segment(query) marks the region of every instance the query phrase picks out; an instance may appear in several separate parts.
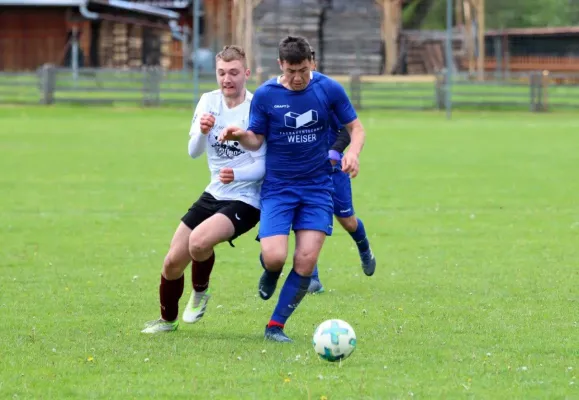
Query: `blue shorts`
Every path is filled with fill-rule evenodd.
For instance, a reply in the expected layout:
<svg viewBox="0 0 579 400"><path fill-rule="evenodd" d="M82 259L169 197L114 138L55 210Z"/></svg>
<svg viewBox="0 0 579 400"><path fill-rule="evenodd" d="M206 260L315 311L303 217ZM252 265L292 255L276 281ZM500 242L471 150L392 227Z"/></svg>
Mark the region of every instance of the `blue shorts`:
<svg viewBox="0 0 579 400"><path fill-rule="evenodd" d="M260 224L258 237L263 238L278 235L289 235L290 230L312 230L324 232L327 236L331 236L333 229L333 217L332 186L326 188L317 186L318 187L288 187L280 188L274 191L269 191L264 195L262 190Z"/></svg>
<svg viewBox="0 0 579 400"><path fill-rule="evenodd" d="M334 209L333 212L336 217L345 218L355 215L353 204L353 201L351 183L349 175L337 167L331 175L334 187L333 198Z"/></svg>

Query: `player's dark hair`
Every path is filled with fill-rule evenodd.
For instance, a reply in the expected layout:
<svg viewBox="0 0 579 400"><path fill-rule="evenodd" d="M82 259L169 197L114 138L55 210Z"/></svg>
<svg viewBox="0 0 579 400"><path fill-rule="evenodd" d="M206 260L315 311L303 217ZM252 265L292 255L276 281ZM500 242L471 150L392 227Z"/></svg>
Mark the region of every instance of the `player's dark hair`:
<svg viewBox="0 0 579 400"><path fill-rule="evenodd" d="M313 57L311 47L307 40L303 37L297 36L289 36L281 40L278 47L279 55L279 60L282 62L286 62L292 65L299 64L306 60L312 61Z"/></svg>
<svg viewBox="0 0 579 400"><path fill-rule="evenodd" d="M216 56L216 61L221 60L228 62L238 60L242 62L245 67L246 65L246 55L244 50L242 47L235 45L228 45L223 47L223 48Z"/></svg>

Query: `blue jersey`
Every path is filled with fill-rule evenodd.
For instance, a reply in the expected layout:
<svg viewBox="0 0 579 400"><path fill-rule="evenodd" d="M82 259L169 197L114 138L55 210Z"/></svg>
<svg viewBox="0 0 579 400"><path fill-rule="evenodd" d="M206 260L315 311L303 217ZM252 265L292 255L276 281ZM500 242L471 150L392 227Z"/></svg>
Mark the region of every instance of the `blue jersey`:
<svg viewBox="0 0 579 400"><path fill-rule="evenodd" d="M340 131L343 127L344 129L344 124L340 123L340 121L339 121L334 113L333 112L331 116L330 129L331 127L329 138L328 137L330 146L333 146L337 139Z"/></svg>
<svg viewBox="0 0 579 400"><path fill-rule="evenodd" d="M310 83L304 90L294 91L287 89L275 78L266 82L255 91L251 104L249 125L248 129L256 134L264 135L267 143L266 168L264 188L270 183L295 184L300 185L309 181L316 182L318 177L328 177L332 169L328 159L328 153L330 146L330 135L335 135L332 128L333 118L343 125L350 123L358 117L343 87L334 80L322 74L314 72Z"/></svg>

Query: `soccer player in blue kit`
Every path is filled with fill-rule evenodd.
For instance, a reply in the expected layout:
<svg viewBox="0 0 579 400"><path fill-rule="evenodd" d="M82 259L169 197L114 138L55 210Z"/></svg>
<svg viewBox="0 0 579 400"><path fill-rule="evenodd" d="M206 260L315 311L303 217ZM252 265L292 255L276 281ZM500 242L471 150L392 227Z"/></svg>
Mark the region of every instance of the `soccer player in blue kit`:
<svg viewBox="0 0 579 400"><path fill-rule="evenodd" d="M259 233L261 248L261 259L264 270L259 282L259 296L266 301L273 295L288 254L288 239L290 230L294 230L296 238L292 269L288 275L271 318L265 329L265 339L281 342L292 342L283 330L287 320L306 295L317 260L326 237L333 233L332 166L328 156L330 148L329 136L332 114L347 128L351 135L350 148L341 161L343 171L355 178L359 169L359 155L363 147L365 136L363 127L343 87L331 78L313 71L312 55L310 45L304 38L288 36L279 43L279 64L283 74L266 82L255 91L250 108L250 121L247 131L234 126L225 128L220 135L219 140L237 140L248 150L258 149L265 139L268 147L265 159L266 171L261 192L261 211Z"/></svg>

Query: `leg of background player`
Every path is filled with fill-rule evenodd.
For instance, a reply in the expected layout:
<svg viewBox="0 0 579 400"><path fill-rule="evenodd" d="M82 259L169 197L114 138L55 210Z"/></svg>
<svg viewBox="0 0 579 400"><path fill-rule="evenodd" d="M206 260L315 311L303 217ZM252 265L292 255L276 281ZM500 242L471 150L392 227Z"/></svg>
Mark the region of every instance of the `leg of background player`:
<svg viewBox="0 0 579 400"><path fill-rule="evenodd" d="M368 240L363 222L354 215L344 218L338 217L337 219L342 226L350 235L356 244L360 257L364 273L368 276L372 276L374 273L376 265L376 261L372 251Z"/></svg>

